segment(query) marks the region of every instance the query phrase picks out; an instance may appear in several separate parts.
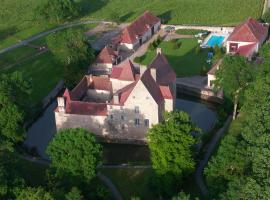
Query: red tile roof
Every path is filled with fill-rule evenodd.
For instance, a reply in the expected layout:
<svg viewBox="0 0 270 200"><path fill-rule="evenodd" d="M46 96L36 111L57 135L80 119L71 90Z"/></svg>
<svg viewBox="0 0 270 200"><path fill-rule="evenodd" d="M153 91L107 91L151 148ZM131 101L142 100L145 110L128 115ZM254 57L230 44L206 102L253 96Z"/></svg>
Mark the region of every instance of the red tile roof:
<svg viewBox="0 0 270 200"><path fill-rule="evenodd" d="M117 59L118 55L118 53L112 49L108 47L103 48L102 50L97 57L95 61L96 64L100 63L103 64L114 64L116 59Z"/></svg>
<svg viewBox="0 0 270 200"><path fill-rule="evenodd" d="M133 90L137 83L137 82L138 81L134 82L123 88L119 91L118 91L120 95L120 101L119 99L120 104L124 104L129 96L130 94Z"/></svg>
<svg viewBox="0 0 270 200"><path fill-rule="evenodd" d="M236 54L246 57L251 57L252 55L255 51L256 45L258 44L252 44L248 45L242 46L238 48Z"/></svg>
<svg viewBox="0 0 270 200"><path fill-rule="evenodd" d="M228 41L251 42L256 42L263 43L266 38L268 32L269 26L262 24L255 20L251 18L248 18L248 20L242 24L241 24L235 28L231 35L229 36Z"/></svg>
<svg viewBox="0 0 270 200"><path fill-rule="evenodd" d="M107 104L103 103L95 103L85 102L75 101L71 101L66 103L66 113L72 114L85 115L105 116L107 115Z"/></svg>
<svg viewBox="0 0 270 200"><path fill-rule="evenodd" d="M101 90L112 91L112 84L109 78L107 77L101 77L93 76L89 76L90 81L89 88L92 89Z"/></svg>
<svg viewBox="0 0 270 200"><path fill-rule="evenodd" d="M150 68L148 68L144 73L141 78L141 80L147 89L158 105L160 105L164 100L163 96L160 90L159 86L155 80L153 78L150 71Z"/></svg>
<svg viewBox="0 0 270 200"><path fill-rule="evenodd" d="M159 86L160 88L160 90L164 99L173 99L173 96L171 91L169 87L170 86Z"/></svg>
<svg viewBox="0 0 270 200"><path fill-rule="evenodd" d="M136 72L135 74L135 68L133 64L132 64L130 60L126 60L117 66L113 67L112 72L110 76L111 78L126 81L135 81L136 77L135 79Z"/></svg>
<svg viewBox="0 0 270 200"><path fill-rule="evenodd" d="M174 71L168 62L166 58L162 53L158 53L157 55L149 66L150 68L154 68L156 69L157 77L157 81L159 85L168 85L176 81L176 75Z"/></svg>
<svg viewBox="0 0 270 200"><path fill-rule="evenodd" d="M138 36L143 36L151 27L161 21L160 20L160 19L148 11L147 10L144 14L139 17L131 24L122 31L121 36L121 42L123 43L132 44L135 42L136 42Z"/></svg>
<svg viewBox="0 0 270 200"><path fill-rule="evenodd" d="M83 78L75 88L70 92L71 100L80 100L84 95L88 88L89 84L89 78L88 80L87 76L84 76Z"/></svg>

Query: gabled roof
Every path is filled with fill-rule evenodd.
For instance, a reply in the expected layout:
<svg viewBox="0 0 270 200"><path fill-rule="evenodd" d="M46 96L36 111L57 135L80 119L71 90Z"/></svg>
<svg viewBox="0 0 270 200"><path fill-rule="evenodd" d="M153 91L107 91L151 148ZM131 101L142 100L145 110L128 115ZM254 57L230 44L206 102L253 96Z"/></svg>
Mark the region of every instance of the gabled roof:
<svg viewBox="0 0 270 200"><path fill-rule="evenodd" d="M102 49L102 50L97 57L95 61L95 63L110 64L114 64L116 57L117 59L118 53L109 47L106 47Z"/></svg>
<svg viewBox="0 0 270 200"><path fill-rule="evenodd" d="M168 62L165 56L161 53L157 53L156 57L154 59L150 65L148 66L151 68L155 68L156 70L157 76L157 80L158 84L163 85L168 85L171 83L176 81L176 75L174 71Z"/></svg>
<svg viewBox="0 0 270 200"><path fill-rule="evenodd" d="M255 51L256 44L249 44L251 45L240 46L237 50L236 54L246 57L248 57L252 56L252 55Z"/></svg>
<svg viewBox="0 0 270 200"><path fill-rule="evenodd" d="M171 91L169 86L159 86L160 88L161 93L164 99L173 99L173 95Z"/></svg>
<svg viewBox="0 0 270 200"><path fill-rule="evenodd" d="M144 35L146 31L148 31L151 27L161 21L160 20L160 19L148 11L145 12L145 13L136 19L136 20L123 30L120 37L121 37L121 41L122 43L133 44L137 39L137 37L142 36Z"/></svg>
<svg viewBox="0 0 270 200"><path fill-rule="evenodd" d="M104 77L90 76L89 78L90 80L89 89L104 90L108 91L112 91L112 84L109 78L108 77Z"/></svg>
<svg viewBox="0 0 270 200"><path fill-rule="evenodd" d="M126 81L135 81L136 77L135 68L133 64L132 64L130 60L125 60L127 61L124 61L120 64L117 66L113 67L112 72L110 76L110 78Z"/></svg>
<svg viewBox="0 0 270 200"><path fill-rule="evenodd" d="M126 101L130 95L134 88L138 82L139 81L136 81L132 83L117 91L116 94L120 95L119 96L119 104L123 105ZM114 99L113 100L112 98L111 103L114 104Z"/></svg>
<svg viewBox="0 0 270 200"><path fill-rule="evenodd" d="M228 41L250 42L258 42L263 43L268 32L269 26L262 24L255 20L251 18L248 18L245 22L237 26L231 34L228 39Z"/></svg>
<svg viewBox="0 0 270 200"><path fill-rule="evenodd" d="M107 104L103 103L95 103L76 101L69 101L71 102L66 102L66 113L82 115L89 115L102 116L106 116L107 114Z"/></svg>
<svg viewBox="0 0 270 200"><path fill-rule="evenodd" d="M221 60L218 60L208 72L207 74L210 75L215 75L217 70L218 70L220 65L221 65L223 59L219 59Z"/></svg>
<svg viewBox="0 0 270 200"><path fill-rule="evenodd" d="M150 71L150 68L148 68L144 73L141 78L141 80L151 95L158 105L164 101L164 99L159 87L159 86L155 80L153 78Z"/></svg>

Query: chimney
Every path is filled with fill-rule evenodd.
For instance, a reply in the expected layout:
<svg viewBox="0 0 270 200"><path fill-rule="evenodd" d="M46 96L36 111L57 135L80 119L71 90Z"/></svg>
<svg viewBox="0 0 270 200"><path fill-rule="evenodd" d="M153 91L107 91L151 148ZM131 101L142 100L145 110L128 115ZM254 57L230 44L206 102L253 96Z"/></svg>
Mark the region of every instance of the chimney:
<svg viewBox="0 0 270 200"><path fill-rule="evenodd" d="M58 97L57 99L58 105L58 109L60 113L65 113L65 101L64 97Z"/></svg>
<svg viewBox="0 0 270 200"><path fill-rule="evenodd" d="M117 93L115 93L113 97L114 104L119 104L119 94Z"/></svg>
<svg viewBox="0 0 270 200"><path fill-rule="evenodd" d="M161 48L157 48L156 51L157 55L162 53L162 49Z"/></svg>
<svg viewBox="0 0 270 200"><path fill-rule="evenodd" d="M150 71L151 75L156 82L156 77L157 79L156 74L156 69L154 68L150 68Z"/></svg>

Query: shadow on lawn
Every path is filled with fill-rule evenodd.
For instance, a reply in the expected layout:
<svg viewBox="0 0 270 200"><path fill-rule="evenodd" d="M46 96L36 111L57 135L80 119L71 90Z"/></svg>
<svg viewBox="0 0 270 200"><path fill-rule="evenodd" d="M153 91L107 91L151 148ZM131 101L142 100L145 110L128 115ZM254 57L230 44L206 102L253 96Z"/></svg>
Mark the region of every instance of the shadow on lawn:
<svg viewBox="0 0 270 200"><path fill-rule="evenodd" d="M81 10L80 17L81 17L91 14L89 13L93 13L99 10L104 6L107 4L108 0L81 0L78 2L78 6L79 5Z"/></svg>
<svg viewBox="0 0 270 200"><path fill-rule="evenodd" d="M158 17L161 18L161 22L165 24L169 22L167 21L170 21L172 18L172 10L169 10L159 15Z"/></svg>
<svg viewBox="0 0 270 200"><path fill-rule="evenodd" d="M18 31L16 27L12 26L13 27L6 28L8 29L0 30L0 40L4 40L9 37L9 36L14 34Z"/></svg>
<svg viewBox="0 0 270 200"><path fill-rule="evenodd" d="M131 11L133 12L130 12L120 17L120 21L123 22L124 22L131 18L135 13L136 12Z"/></svg>

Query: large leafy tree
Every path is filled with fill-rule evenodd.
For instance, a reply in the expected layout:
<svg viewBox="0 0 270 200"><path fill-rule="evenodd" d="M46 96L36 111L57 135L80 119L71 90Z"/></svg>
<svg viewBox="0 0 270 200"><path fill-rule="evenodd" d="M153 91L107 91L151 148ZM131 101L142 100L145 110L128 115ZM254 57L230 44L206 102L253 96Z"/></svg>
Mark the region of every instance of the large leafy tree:
<svg viewBox="0 0 270 200"><path fill-rule="evenodd" d="M48 37L47 42L50 49L58 60L59 60L61 64L65 66L64 73L65 79L68 85L72 87L77 83L87 71L89 64L93 61L94 57L94 51L87 42L83 32L77 29L70 29L60 32L62 33L53 34Z"/></svg>
<svg viewBox="0 0 270 200"><path fill-rule="evenodd" d="M67 129L59 131L49 145L47 149L47 153L51 159L51 167L56 170L56 176L60 178L68 176L81 179L83 181L89 182L94 178L96 174L96 170L97 166L101 163L102 150L101 146L96 141L95 137L89 132L83 129L79 128L73 129Z"/></svg>
<svg viewBox="0 0 270 200"><path fill-rule="evenodd" d="M248 83L252 81L254 77L253 76L252 69L254 72L254 68L253 70L250 65L248 65L245 58L238 56L232 56L228 55L224 57L224 58L219 70L217 71L216 76L216 80L214 84L218 89L222 88L224 91L225 96L232 100L234 104L233 120L234 119L236 118L237 111L237 107L239 102L239 98L240 96L248 86Z"/></svg>
<svg viewBox="0 0 270 200"><path fill-rule="evenodd" d="M46 2L39 7L38 7L36 11L36 15L43 17L43 18L52 22L58 22L56 23L62 22L66 20L72 19L74 17L78 16L79 12L78 8L74 0L47 0Z"/></svg>
<svg viewBox="0 0 270 200"><path fill-rule="evenodd" d="M84 199L82 195L80 190L78 188L74 187L73 187L70 192L65 195L65 199L68 200L82 200Z"/></svg>
<svg viewBox="0 0 270 200"><path fill-rule="evenodd" d="M21 73L16 72L8 75L5 74L1 75L0 80L0 150L13 150L14 144L23 140L24 136L24 131L22 126L23 122L23 113L22 109L25 108L25 104L31 91L31 85L28 80L27 82Z"/></svg>
<svg viewBox="0 0 270 200"><path fill-rule="evenodd" d="M199 130L191 123L190 118L186 113L179 111L168 113L164 113L164 122L153 126L148 133L149 146L151 154L151 159L153 167L157 174L161 175L165 175L169 173L174 175L178 177L182 177L190 173L194 170L195 164L193 157L193 147L196 143L196 139L192 136L192 132Z"/></svg>
<svg viewBox="0 0 270 200"><path fill-rule="evenodd" d="M16 196L16 200L54 200L54 199L50 193L46 191L42 188L41 187L35 188L34 188L29 187L25 188L18 190Z"/></svg>

